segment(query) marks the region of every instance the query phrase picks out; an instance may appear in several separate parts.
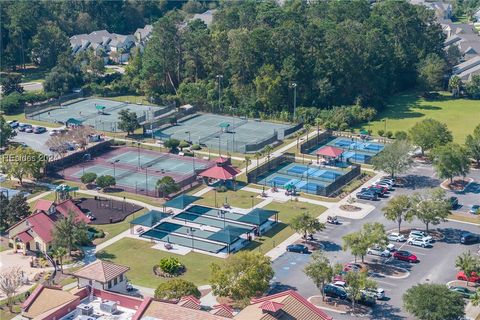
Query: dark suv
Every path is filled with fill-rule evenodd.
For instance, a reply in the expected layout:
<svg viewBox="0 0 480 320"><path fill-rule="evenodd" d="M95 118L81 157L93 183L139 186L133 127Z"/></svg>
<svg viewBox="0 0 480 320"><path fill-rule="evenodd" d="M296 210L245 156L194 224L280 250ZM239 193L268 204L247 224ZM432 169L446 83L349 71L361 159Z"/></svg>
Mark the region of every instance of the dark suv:
<svg viewBox="0 0 480 320"><path fill-rule="evenodd" d="M347 298L347 294L344 289L339 287L332 284L327 284L324 288L324 294L329 297L337 298L342 299L342 300Z"/></svg>
<svg viewBox="0 0 480 320"><path fill-rule="evenodd" d="M465 232L461 234L460 243L463 244L471 244L478 243L480 240L480 236L469 232Z"/></svg>
<svg viewBox="0 0 480 320"><path fill-rule="evenodd" d="M357 193L356 196L358 199L371 200L377 200L378 198L377 193L376 193L372 191L366 190Z"/></svg>

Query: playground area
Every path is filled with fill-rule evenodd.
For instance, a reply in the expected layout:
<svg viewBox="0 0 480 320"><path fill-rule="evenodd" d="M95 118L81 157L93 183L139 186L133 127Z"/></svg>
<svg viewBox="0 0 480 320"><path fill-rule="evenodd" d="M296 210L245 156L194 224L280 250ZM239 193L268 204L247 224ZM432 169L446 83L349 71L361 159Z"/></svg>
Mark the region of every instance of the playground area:
<svg viewBox="0 0 480 320"><path fill-rule="evenodd" d="M170 245L176 245L215 254L220 253L230 253L238 250L254 237L264 230L268 229L278 219L276 211L259 209L254 209L246 213L238 213L231 210L219 209L196 205L194 205L168 219L169 221L162 221L140 235L141 237L149 239L153 241L159 241L164 243L167 248ZM275 220L270 220L271 216L275 216Z"/></svg>
<svg viewBox="0 0 480 320"><path fill-rule="evenodd" d="M306 151L312 155L316 155L318 150L319 150L326 146L330 146L342 149L344 151L341 155L341 160L348 162L364 164L370 163L372 158L384 149L385 145L381 143L370 140L365 140L358 138L335 137L331 137Z"/></svg>
<svg viewBox="0 0 480 320"><path fill-rule="evenodd" d="M194 182L196 178L197 173L214 165L214 163L209 161L192 157L188 157L138 148L124 147L122 148L113 148L99 156L87 161L84 161L74 166L62 170L65 179L79 181L83 174L90 172L97 174L97 176L110 175L114 177L116 181L116 188L120 187L127 191L144 194L152 196L156 195L156 184L158 180L166 176L172 177L176 183L183 187Z"/></svg>
<svg viewBox="0 0 480 320"><path fill-rule="evenodd" d="M182 140L191 141L196 144L204 145L213 150L219 149L223 151L244 153L255 152L267 145L283 139L297 129L295 126L288 124L275 123L258 120L212 114L197 114L195 116L179 122L177 124L155 132L155 136L160 139L165 140L171 138Z"/></svg>
<svg viewBox="0 0 480 320"><path fill-rule="evenodd" d="M81 198L75 201L77 206L85 213L93 213L95 219L91 221L91 225L98 225L115 223L123 221L126 217L144 208L143 207L124 201L118 201L106 198L100 197L96 197L94 198Z"/></svg>
<svg viewBox="0 0 480 320"><path fill-rule="evenodd" d="M70 103L68 102L64 103L60 106L52 106L28 115L29 119L46 122L66 124L68 121L72 121L93 127L98 130L113 132L119 132L118 126L119 112L127 109L136 112L139 123L155 118L168 111L168 107L163 107L135 104L104 99L82 99Z"/></svg>

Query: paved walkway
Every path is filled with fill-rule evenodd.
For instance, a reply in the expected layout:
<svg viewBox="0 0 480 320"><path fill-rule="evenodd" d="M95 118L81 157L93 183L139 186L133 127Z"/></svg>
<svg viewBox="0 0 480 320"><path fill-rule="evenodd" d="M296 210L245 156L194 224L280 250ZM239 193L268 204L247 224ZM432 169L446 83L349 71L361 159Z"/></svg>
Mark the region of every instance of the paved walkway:
<svg viewBox="0 0 480 320"><path fill-rule="evenodd" d="M47 191L42 193L41 193L29 199L27 199L27 203L30 203L40 199L46 196L47 196L53 192L54 191Z"/></svg>

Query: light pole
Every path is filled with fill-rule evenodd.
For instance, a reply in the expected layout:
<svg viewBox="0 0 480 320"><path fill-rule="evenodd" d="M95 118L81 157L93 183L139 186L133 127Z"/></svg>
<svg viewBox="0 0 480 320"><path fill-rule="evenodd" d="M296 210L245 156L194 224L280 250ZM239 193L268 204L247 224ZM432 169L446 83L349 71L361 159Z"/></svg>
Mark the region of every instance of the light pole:
<svg viewBox="0 0 480 320"><path fill-rule="evenodd" d="M191 132L190 131L186 131L185 134L188 134L188 142L191 143Z"/></svg>
<svg viewBox="0 0 480 320"><path fill-rule="evenodd" d="M145 166L145 189L147 190L145 190L147 197L148 195L148 168L153 165L147 165L149 166Z"/></svg>
<svg viewBox="0 0 480 320"><path fill-rule="evenodd" d="M139 141L135 142L137 143L137 151L138 163L138 167L139 169L141 165L140 164L140 143Z"/></svg>
<svg viewBox="0 0 480 320"><path fill-rule="evenodd" d="M215 76L218 80L218 106L220 112L221 106L221 80L223 77L223 75L219 74Z"/></svg>
<svg viewBox="0 0 480 320"><path fill-rule="evenodd" d="M116 162L117 164L120 160L118 159L116 160L115 160L112 162L110 163L113 165L113 169L114 179L116 179Z"/></svg>
<svg viewBox="0 0 480 320"><path fill-rule="evenodd" d="M224 223L224 230L226 226L225 216L225 212L223 210L219 210L218 213L219 218L222 218Z"/></svg>
<svg viewBox="0 0 480 320"><path fill-rule="evenodd" d="M387 124L387 119L382 120L384 121L384 130L386 134Z"/></svg>
<svg viewBox="0 0 480 320"><path fill-rule="evenodd" d="M254 196L253 195L249 196L251 197L252 209L254 206Z"/></svg>
<svg viewBox="0 0 480 320"><path fill-rule="evenodd" d="M214 194L215 208L219 207L217 205L217 191L215 187L214 189Z"/></svg>
<svg viewBox="0 0 480 320"><path fill-rule="evenodd" d="M312 163L310 162L308 163L307 164L306 179L307 184L306 185L307 195L309 192L309 167Z"/></svg>
<svg viewBox="0 0 480 320"><path fill-rule="evenodd" d="M195 176L195 152L196 151L192 150L193 156L193 173Z"/></svg>
<svg viewBox="0 0 480 320"><path fill-rule="evenodd" d="M194 232L196 231L193 227L189 227L189 229L187 229L187 232L190 234L192 242L192 249L194 252L195 247L194 249Z"/></svg>
<svg viewBox="0 0 480 320"><path fill-rule="evenodd" d="M219 140L218 149L219 157L221 157L221 136L220 134L217 136Z"/></svg>
<svg viewBox="0 0 480 320"><path fill-rule="evenodd" d="M293 116L294 122L296 118L296 93L297 83L295 82L294 81L291 85L292 89L293 87L294 93L294 101Z"/></svg>

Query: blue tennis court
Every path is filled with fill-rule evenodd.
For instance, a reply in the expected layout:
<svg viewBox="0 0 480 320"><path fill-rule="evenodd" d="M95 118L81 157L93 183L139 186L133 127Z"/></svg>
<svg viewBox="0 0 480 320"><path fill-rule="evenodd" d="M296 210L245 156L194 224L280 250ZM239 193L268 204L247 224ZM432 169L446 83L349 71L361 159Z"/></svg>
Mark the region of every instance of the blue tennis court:
<svg viewBox="0 0 480 320"><path fill-rule="evenodd" d="M227 247L224 245L215 243L201 240L189 236L187 237L182 236L174 235L169 232L159 230L155 229L151 229L141 234L141 238L142 237L149 239L167 242L191 248L199 249L208 252L217 253L225 249Z"/></svg>

